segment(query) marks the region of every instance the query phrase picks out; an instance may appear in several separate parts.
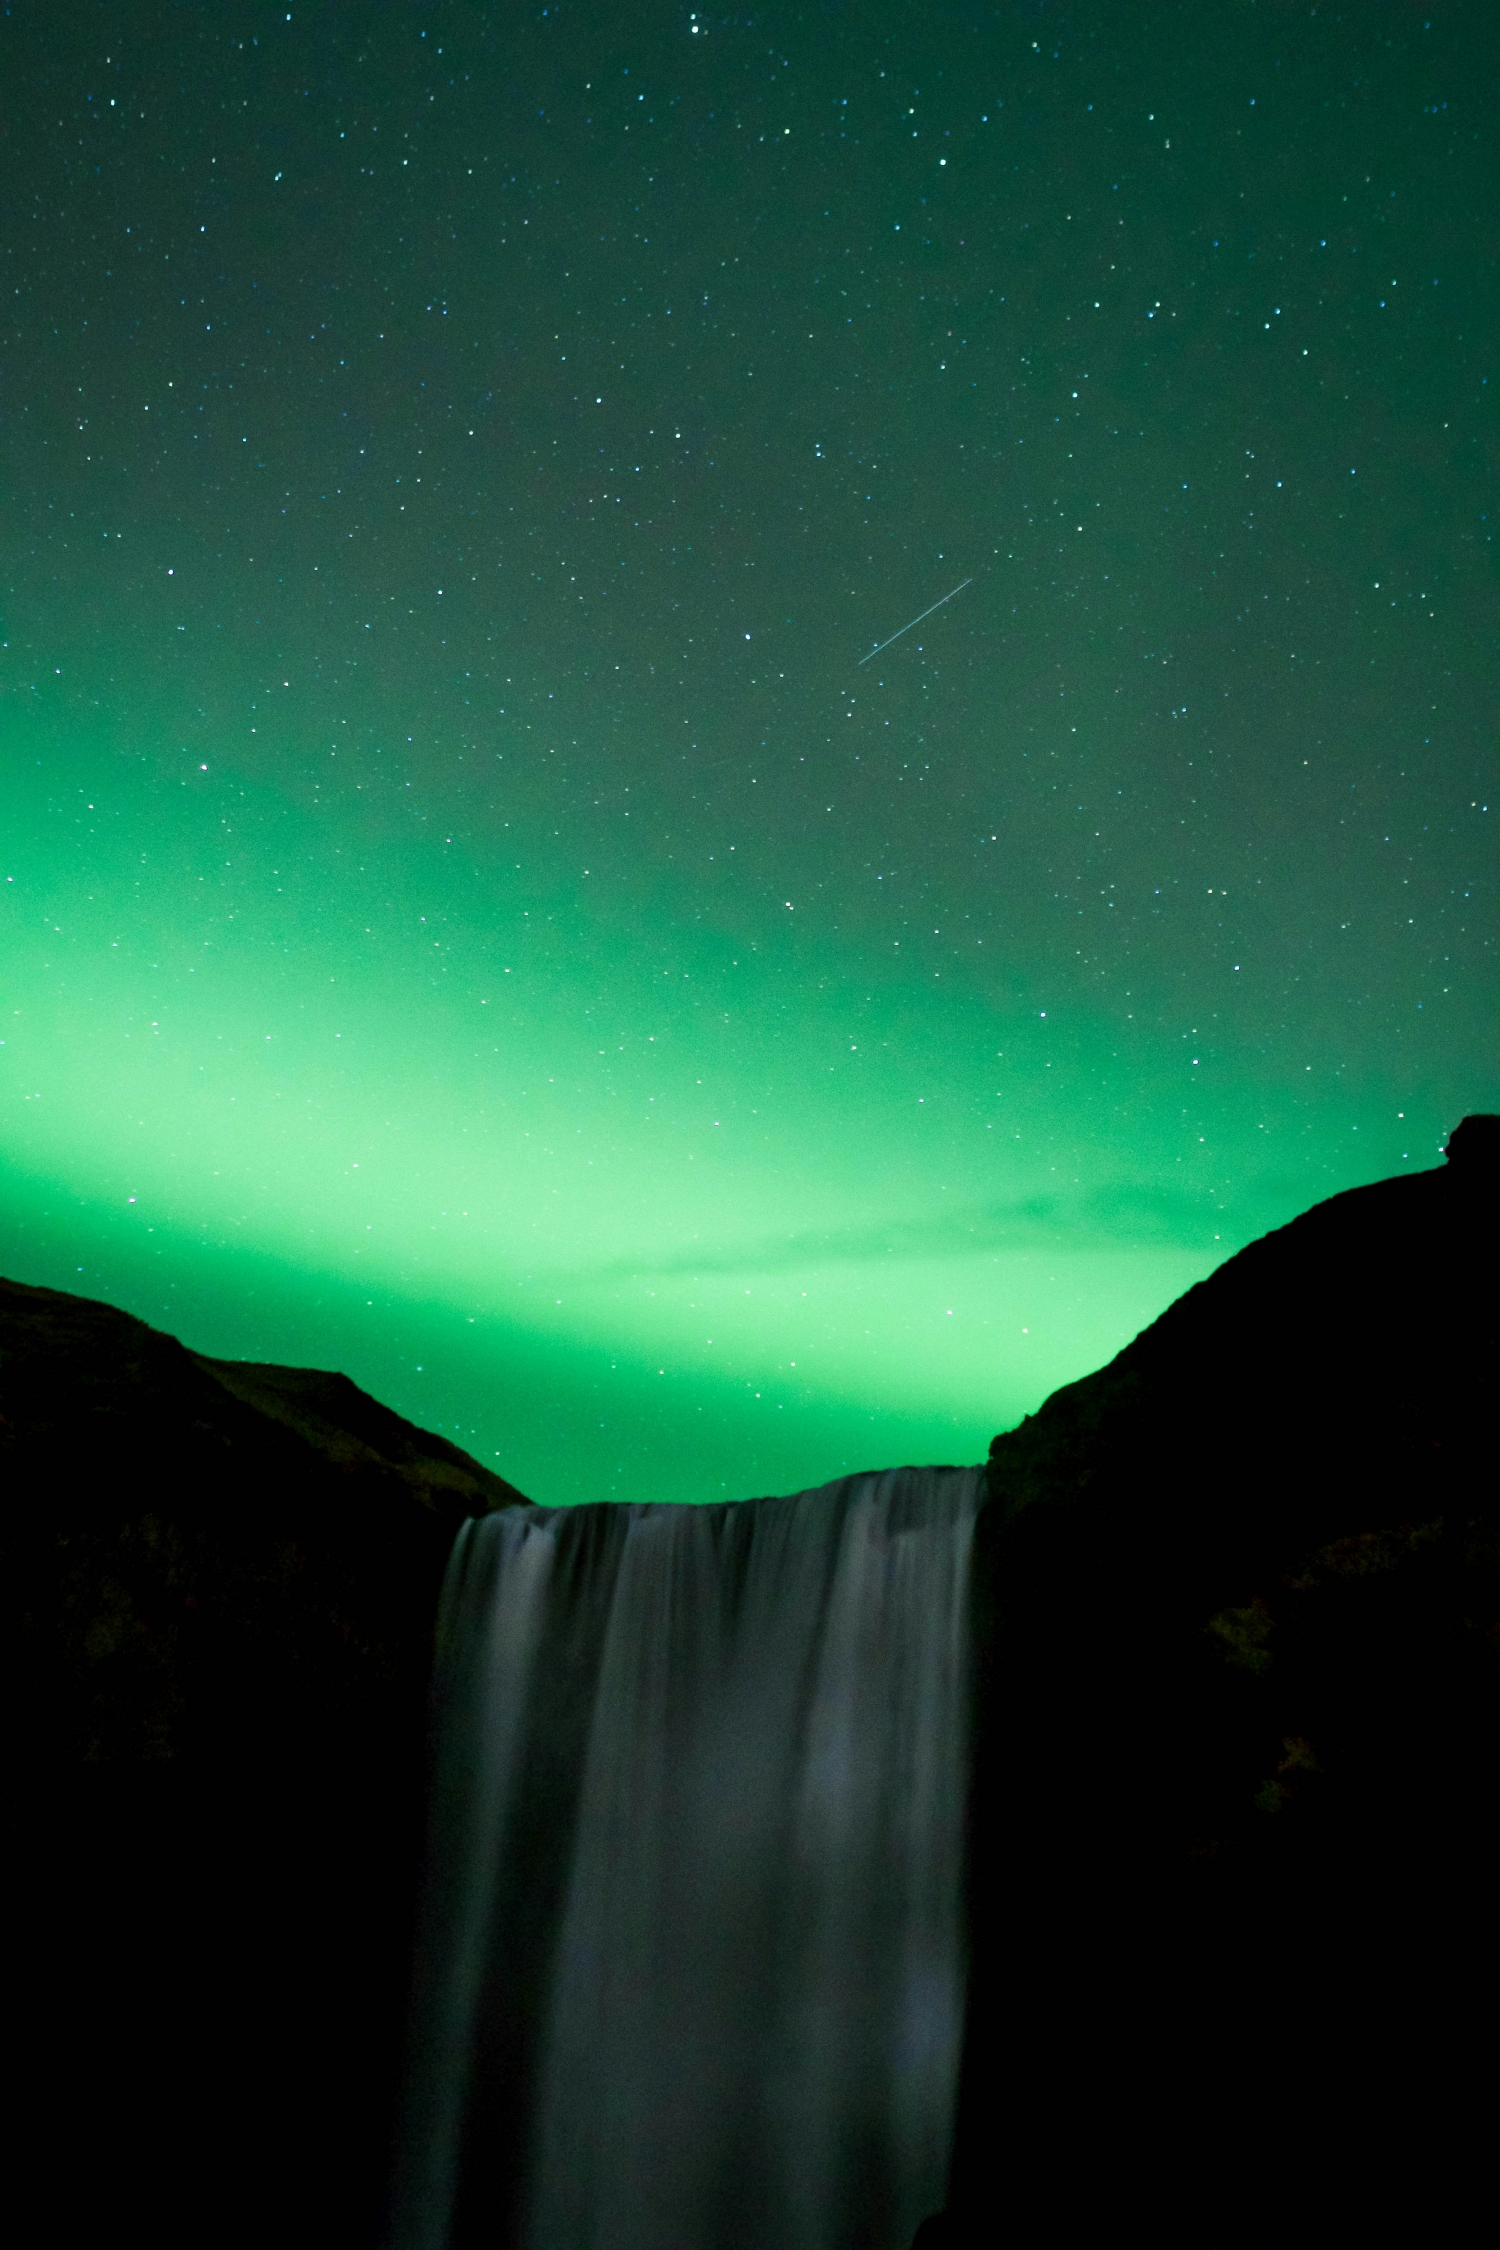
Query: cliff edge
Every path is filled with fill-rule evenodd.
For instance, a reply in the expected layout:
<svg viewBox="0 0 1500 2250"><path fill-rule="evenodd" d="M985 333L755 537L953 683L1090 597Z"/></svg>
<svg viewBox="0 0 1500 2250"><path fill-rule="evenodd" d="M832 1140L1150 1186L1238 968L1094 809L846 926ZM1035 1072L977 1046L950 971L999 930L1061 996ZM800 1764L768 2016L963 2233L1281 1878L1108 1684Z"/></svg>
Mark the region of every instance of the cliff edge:
<svg viewBox="0 0 1500 2250"><path fill-rule="evenodd" d="M1463 2135L1495 2085L1466 2061L1499 1994L1492 1906L1500 1875L1500 1490L1493 1433L1500 1386L1500 1118L1470 1117L1454 1132L1443 1167L1339 1194L1228 1259L1099 1372L1065 1388L992 1446L975 1566L981 1666L971 1842L972 1983L958 2173L975 2225L994 2219L997 2144L1013 2156L1018 2197L1051 2196L1054 2223L1094 2227L1148 2196L1162 2225L1251 2227L1259 2178L1308 2214L1313 2190L1343 2213L1424 2173L1430 2199L1464 2176Z"/></svg>

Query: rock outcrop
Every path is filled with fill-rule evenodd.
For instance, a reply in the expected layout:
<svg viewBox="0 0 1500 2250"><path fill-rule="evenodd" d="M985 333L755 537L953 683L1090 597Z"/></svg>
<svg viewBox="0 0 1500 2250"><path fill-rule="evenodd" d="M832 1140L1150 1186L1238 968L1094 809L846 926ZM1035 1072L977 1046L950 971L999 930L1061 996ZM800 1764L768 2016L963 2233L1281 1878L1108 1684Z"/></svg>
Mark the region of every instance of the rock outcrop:
<svg viewBox="0 0 1500 2250"><path fill-rule="evenodd" d="M0 1470L14 1497L3 1527L12 1648L21 1665L38 1746L50 1757L96 1764L198 1758L280 1762L321 1738L347 1756L386 1698L409 1702L412 1681L425 1677L436 1589L453 1536L463 1518L522 1496L444 1439L412 1427L338 1374L205 1358L113 1306L0 1281Z"/></svg>
<svg viewBox="0 0 1500 2250"><path fill-rule="evenodd" d="M12 1855L21 1985L17 2040L38 2134L65 2117L76 2154L49 2171L44 2194L60 2239L133 2231L159 2243L371 2245L377 2238L407 1999L410 1928L422 1819L425 1706L438 1587L458 1523L522 1496L442 1438L412 1427L338 1374L206 1359L112 1306L0 1281L0 1474L5 1646L11 1669Z"/></svg>
<svg viewBox="0 0 1500 2250"><path fill-rule="evenodd" d="M960 2173L973 2212L1027 2191L1087 2224L1186 2198L1182 2218L1277 2168L1349 2198L1433 2146L1424 2107L1436 2097L1448 2132L1476 2082L1465 2064L1482 1995L1494 1998L1493 1899L1500 1876L1500 1518L1493 1432L1499 1373L1500 1119L1474 1117L1454 1133L1445 1167L1338 1195L1227 1261L1098 1373L1066 1388L993 1446L979 1566L983 1656L973 1835L974 1974Z"/></svg>

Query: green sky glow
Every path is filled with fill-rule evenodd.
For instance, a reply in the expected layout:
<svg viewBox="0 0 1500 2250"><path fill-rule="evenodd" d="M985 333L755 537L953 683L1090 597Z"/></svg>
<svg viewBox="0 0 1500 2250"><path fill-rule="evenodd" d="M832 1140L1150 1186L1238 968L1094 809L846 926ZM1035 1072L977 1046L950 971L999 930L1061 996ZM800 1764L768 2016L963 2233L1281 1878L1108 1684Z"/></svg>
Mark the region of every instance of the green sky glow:
<svg viewBox="0 0 1500 2250"><path fill-rule="evenodd" d="M1308 49L1239 191L1235 140L1275 62L1247 8L1194 80L1167 37L1123 71L1083 10L1042 52L1026 15L991 32L984 103L897 10L878 61L787 20L777 46L728 24L708 65L665 11L627 55L603 12L501 41L469 11L436 7L362 31L205 13L205 71L248 88L239 124L179 116L168 167L161 40L28 56L102 163L30 243L13 340L34 381L10 456L15 518L3 659L3 1270L119 1302L208 1352L333 1365L543 1498L722 1498L899 1459L968 1459L1060 1382L1089 1370L1237 1245L1339 1187L1430 1161L1463 1110L1495 1105L1491 718L1469 652L1494 624L1487 523L1465 469L1489 364L1453 337L1466 271L1459 126L1405 123L1375 183L1370 152L1421 69L1456 101L1464 38L1390 61L1365 109L1305 149L1302 123L1348 60ZM1399 336L1345 278L1358 255L1397 276ZM972 570L964 596L868 666L863 649ZM1171 177L1154 103L1198 141ZM984 137L1005 89L1017 121L1003 165ZM527 77L559 122L549 143L514 92ZM675 135L644 160L633 143L660 110Z"/></svg>

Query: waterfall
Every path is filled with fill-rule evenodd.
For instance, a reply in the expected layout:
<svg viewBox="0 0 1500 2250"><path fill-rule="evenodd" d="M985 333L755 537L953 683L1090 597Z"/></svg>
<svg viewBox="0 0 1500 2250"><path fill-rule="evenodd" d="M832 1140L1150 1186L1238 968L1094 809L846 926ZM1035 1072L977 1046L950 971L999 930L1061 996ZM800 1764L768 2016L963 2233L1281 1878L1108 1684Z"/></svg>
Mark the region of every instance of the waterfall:
<svg viewBox="0 0 1500 2250"><path fill-rule="evenodd" d="M410 2083L396 2177L394 2250L907 2250L919 2221L945 2201L964 2003L962 1864L968 1721L967 1568L983 1473L968 1469L905 1469L862 1475L796 1495L730 1504L510 1508L464 1525L450 1564L439 1623L435 1771Z"/></svg>

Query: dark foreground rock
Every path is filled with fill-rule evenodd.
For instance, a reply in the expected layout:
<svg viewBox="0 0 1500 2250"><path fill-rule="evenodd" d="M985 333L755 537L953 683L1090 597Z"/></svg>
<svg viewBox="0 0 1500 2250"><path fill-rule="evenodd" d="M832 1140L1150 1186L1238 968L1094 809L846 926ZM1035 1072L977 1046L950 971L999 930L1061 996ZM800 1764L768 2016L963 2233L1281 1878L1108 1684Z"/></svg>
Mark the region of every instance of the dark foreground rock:
<svg viewBox="0 0 1500 2250"><path fill-rule="evenodd" d="M1001 2210L1048 2215L1047 2231L1135 2220L1238 2240L1416 2196L1433 2227L1474 2188L1494 2083L1495 1911L1500 1875L1500 1519L1496 1463L1499 1120L1468 1120L1445 1168L1336 1196L1228 1261L1097 1374L1066 1388L991 1449L991 1505L980 1521L982 1673L972 1846L974 1971L957 2186L978 2240Z"/></svg>
<svg viewBox="0 0 1500 2250"><path fill-rule="evenodd" d="M377 2238L402 2031L422 1805L425 1701L437 1591L454 1532L464 1517L521 1497L453 1446L402 1421L338 1374L207 1360L111 1306L0 1281L0 1476L5 1650L11 1667L12 1973L32 2145L47 2150L39 2194L58 2239L107 2239L125 2231L161 2243L370 2245Z"/></svg>

